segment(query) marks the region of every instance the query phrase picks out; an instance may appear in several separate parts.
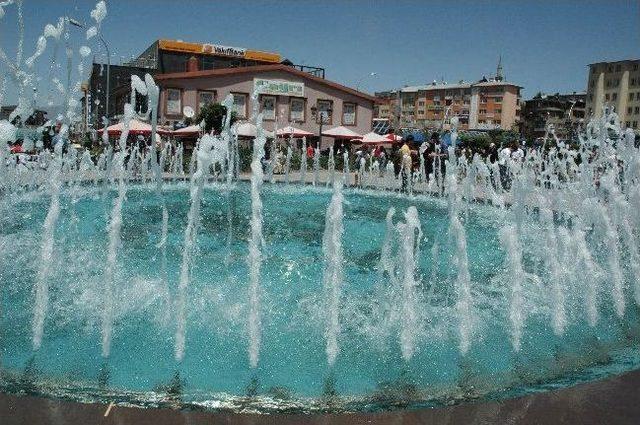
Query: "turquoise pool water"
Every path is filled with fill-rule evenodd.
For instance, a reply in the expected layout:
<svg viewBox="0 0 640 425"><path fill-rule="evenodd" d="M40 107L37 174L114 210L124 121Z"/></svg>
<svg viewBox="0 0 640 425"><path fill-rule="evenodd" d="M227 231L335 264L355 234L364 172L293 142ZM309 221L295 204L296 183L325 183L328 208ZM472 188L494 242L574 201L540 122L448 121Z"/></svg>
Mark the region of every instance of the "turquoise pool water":
<svg viewBox="0 0 640 425"><path fill-rule="evenodd" d="M114 399L141 405L156 405L171 402L216 409L271 411L276 410L367 410L434 405L504 397L575 384L638 367L638 314L628 293L629 306L623 319L614 315L605 281L598 294L600 319L594 328L586 323L580 272L571 268L569 249L564 256L567 327L562 337L552 333L549 291L540 253L546 248L533 212L520 234L524 251L526 320L520 352L513 352L508 315L510 284L497 232L509 213L484 205L471 205L463 213L472 286L473 312L469 319L473 329L469 353L459 354L454 283L457 272L446 201L345 190L343 250L345 278L341 297L339 351L334 369L328 367L325 353L322 237L330 190L272 185L264 188L264 242L261 281L262 340L258 368L250 369L248 360L247 311L248 271L246 260L251 206L248 186L240 183L230 191L212 184L205 191L195 260L188 292L185 360L174 361L175 301L189 201L188 187L179 184L165 189L165 201L170 215L166 263L159 245L162 219L160 201L152 189L140 185L129 188L123 212L122 240L115 277L115 319L110 358L101 357L100 321L108 240L107 221L115 193L89 187L64 191L61 214L55 230L54 263L49 281L50 299L42 346L36 353L32 348L33 285L36 279L42 230L50 199L46 194L32 194L0 201L0 360L3 391L34 393L89 401ZM419 306L416 353L409 362L402 359L398 323L391 319L387 279L379 273L380 252L385 232L385 216L392 205L400 213L412 205L418 208L423 234L416 273ZM593 253L597 255L603 248L593 241Z"/></svg>

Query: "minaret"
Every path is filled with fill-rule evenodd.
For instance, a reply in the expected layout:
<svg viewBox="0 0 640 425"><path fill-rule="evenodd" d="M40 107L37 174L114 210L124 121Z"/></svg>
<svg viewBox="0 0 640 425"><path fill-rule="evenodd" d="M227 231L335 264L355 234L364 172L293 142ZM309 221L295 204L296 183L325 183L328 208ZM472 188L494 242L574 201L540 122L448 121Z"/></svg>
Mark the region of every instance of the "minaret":
<svg viewBox="0 0 640 425"><path fill-rule="evenodd" d="M495 79L497 81L502 81L504 80L502 63L501 62L501 56L500 54L497 67Z"/></svg>

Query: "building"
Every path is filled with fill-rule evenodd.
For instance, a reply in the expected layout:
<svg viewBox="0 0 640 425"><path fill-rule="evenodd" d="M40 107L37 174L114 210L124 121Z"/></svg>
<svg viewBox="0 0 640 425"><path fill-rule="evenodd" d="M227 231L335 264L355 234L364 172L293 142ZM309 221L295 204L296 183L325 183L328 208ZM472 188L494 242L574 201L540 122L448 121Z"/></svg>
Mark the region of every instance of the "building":
<svg viewBox="0 0 640 425"><path fill-rule="evenodd" d="M239 121L249 119L254 106L263 114L264 127L269 131L273 130L277 121L280 128L290 124L314 134L320 134L320 117L325 116L323 123L325 129L341 125L346 126L361 134L371 131L374 105L378 99L369 95L328 80L283 64L272 64L245 67L207 70L192 70L184 72L156 75L156 81L161 87L159 111L159 119L162 124L175 124L184 120L183 110L185 106L190 106L197 113L204 104L212 102L222 102L230 93L233 97L233 109ZM257 87L259 95L259 105L252 104L251 95ZM325 148L333 142L333 138L323 137L321 147ZM313 142L318 140L318 136L311 138Z"/></svg>
<svg viewBox="0 0 640 425"><path fill-rule="evenodd" d="M155 41L137 57L126 63L110 66L109 89L109 119L118 119L123 112L123 104L129 100L131 75L136 75L144 79L144 75L148 73L152 75L185 72L192 70L211 70L283 63L296 69L324 78L325 70L319 67L296 65L283 58L277 53L206 43L194 43L175 40L160 39ZM106 65L94 63L87 86L88 90L82 102L89 110L85 121L94 127L101 126L101 118L106 115L107 78Z"/></svg>
<svg viewBox="0 0 640 425"><path fill-rule="evenodd" d="M429 85L405 87L401 89L400 106L400 127L437 129L449 123L450 118L454 116L459 117L460 129L514 129L517 125L520 113L520 91L522 87L512 83L494 79L488 80L484 79L474 83L466 83L462 81L457 84L435 83Z"/></svg>
<svg viewBox="0 0 640 425"><path fill-rule="evenodd" d="M547 95L539 93L530 100L523 102L521 118L521 133L524 138L528 140L534 140L545 136L548 124L553 126L556 135L560 140L573 139L578 131L583 127L585 116L585 107L586 93L575 93L568 94L559 94Z"/></svg>
<svg viewBox="0 0 640 425"><path fill-rule="evenodd" d="M390 114L389 118L393 117L394 106L398 128L438 129L448 124L451 117L455 116L459 118L460 128L465 130L484 129L515 129L518 124L520 113L520 94L522 87L504 80L500 61L496 71L496 76L490 79L483 77L479 82L469 83L461 80L456 84L439 83L435 81L429 85L406 86L400 90L400 105L395 105L393 99L392 92L385 92L390 94L387 108L379 107L379 117L384 118L383 114Z"/></svg>
<svg viewBox="0 0 640 425"><path fill-rule="evenodd" d="M602 62L590 64L587 86L586 107L587 116L601 117L604 106L612 106L618 114L622 125L639 131L640 115L640 60L635 60L625 60L613 62Z"/></svg>
<svg viewBox="0 0 640 425"><path fill-rule="evenodd" d="M398 104L398 91L384 91L382 92L377 92L373 95L380 101L375 105L374 112L374 117L377 118L384 119L393 120L397 114L396 107Z"/></svg>

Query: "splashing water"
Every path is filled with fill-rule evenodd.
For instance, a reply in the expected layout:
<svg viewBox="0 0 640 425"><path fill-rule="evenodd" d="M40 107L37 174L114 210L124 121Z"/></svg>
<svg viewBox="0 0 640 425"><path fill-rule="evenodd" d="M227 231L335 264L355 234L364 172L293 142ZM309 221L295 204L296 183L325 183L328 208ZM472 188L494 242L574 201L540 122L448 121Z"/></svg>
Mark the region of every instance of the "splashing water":
<svg viewBox="0 0 640 425"><path fill-rule="evenodd" d="M260 301L260 272L262 260L261 249L264 243L262 233L263 222L262 211L262 204L260 193L263 180L262 159L264 155L264 147L266 140L262 126L262 114L257 117L257 134L254 143L253 159L251 165L251 218L250 222L251 234L249 241L247 260L249 268L249 313L248 322L249 344L248 352L250 365L253 369L258 365L261 336Z"/></svg>
<svg viewBox="0 0 640 425"><path fill-rule="evenodd" d="M334 186L333 195L327 208L322 248L324 259L323 286L324 284L326 310L328 313L325 331L327 361L329 366L333 366L339 352L338 340L340 331L340 292L343 281L343 256L342 239L344 231L343 222L343 197L341 185L338 181Z"/></svg>

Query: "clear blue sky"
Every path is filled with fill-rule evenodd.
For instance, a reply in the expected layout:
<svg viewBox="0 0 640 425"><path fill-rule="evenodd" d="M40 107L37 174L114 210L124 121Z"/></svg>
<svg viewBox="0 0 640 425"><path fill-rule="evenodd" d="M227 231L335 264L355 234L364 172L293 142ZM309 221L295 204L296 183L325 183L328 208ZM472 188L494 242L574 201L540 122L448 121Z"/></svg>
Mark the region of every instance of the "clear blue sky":
<svg viewBox="0 0 640 425"><path fill-rule="evenodd" d="M500 53L507 79L525 87L525 98L531 97L538 91L580 91L586 88L587 63L640 57L640 3L636 0L568 1L365 1L331 1L281 0L277 1L131 0L107 0L108 15L103 24L103 33L116 57L136 55L157 38L171 38L189 41L206 42L278 52L294 62L326 67L328 79L353 86L362 79L360 87L370 92L412 84L426 83L443 77L448 82L479 79L483 74L493 75ZM28 54L33 51L37 37L46 23L54 22L65 13L87 22L95 2L84 0L47 1L43 0L25 0L26 46ZM7 52L14 52L16 43L16 7L10 5L0 23L0 43ZM50 46L38 66L40 75L45 76L51 52ZM96 54L102 50L92 41L89 45ZM16 101L10 90L6 101ZM377 72L376 77L366 77L371 72Z"/></svg>

